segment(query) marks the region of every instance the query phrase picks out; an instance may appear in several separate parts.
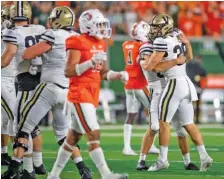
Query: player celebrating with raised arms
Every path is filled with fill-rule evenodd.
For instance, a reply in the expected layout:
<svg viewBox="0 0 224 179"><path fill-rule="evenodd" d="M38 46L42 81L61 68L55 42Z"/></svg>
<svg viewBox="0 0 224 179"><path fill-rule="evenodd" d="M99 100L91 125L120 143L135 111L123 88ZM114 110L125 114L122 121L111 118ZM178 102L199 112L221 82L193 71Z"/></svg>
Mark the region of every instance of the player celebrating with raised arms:
<svg viewBox="0 0 224 179"><path fill-rule="evenodd" d="M72 125L64 142L59 150L57 159L50 174L49 173L48 179L58 179L63 168L68 161L74 148L84 133L87 138L89 149L89 153L92 160L98 169L103 179L126 179L128 175L116 174L112 173L108 167L104 157L103 151L100 146L100 128L97 121L96 108L98 105L100 86L102 79L109 80L117 80L128 81L128 75L124 72L115 72L111 70L108 70L106 63L107 58L106 49L106 45L102 38L109 38L111 34L111 30L109 20L103 16L103 14L97 9L90 9L82 13L79 19L79 23L81 34L80 36L71 36L66 40L67 60L65 70L65 74L69 79L68 103L67 104L73 115L72 120Z"/></svg>

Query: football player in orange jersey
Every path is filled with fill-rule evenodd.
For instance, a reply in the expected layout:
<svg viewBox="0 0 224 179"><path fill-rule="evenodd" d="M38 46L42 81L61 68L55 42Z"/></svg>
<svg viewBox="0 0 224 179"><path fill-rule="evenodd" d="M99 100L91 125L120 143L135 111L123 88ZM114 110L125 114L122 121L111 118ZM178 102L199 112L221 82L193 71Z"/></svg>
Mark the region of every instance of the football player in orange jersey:
<svg viewBox="0 0 224 179"><path fill-rule="evenodd" d="M126 102L127 114L127 118L124 125L124 144L123 155L137 155L135 151L132 150L130 143L131 142L132 126L134 120L138 112L140 103L142 103L146 109L150 110L150 97L149 92L147 88L147 82L145 78L139 63L138 61L139 55L139 49L144 43L148 41L147 35L149 31L149 26L146 22L142 21L141 22L133 24L130 35L135 40L131 40L125 41L122 45L125 63L125 71L127 71L129 75L129 81L125 84ZM159 151L153 144L149 152L152 153L159 153Z"/></svg>
<svg viewBox="0 0 224 179"><path fill-rule="evenodd" d="M48 179L58 179L61 172L71 155L74 148L84 133L87 138L89 149L89 155L101 174L102 179L124 179L128 178L127 174L113 174L108 167L104 157L103 151L100 146L100 129L96 115L96 108L98 104L101 79L110 80L117 80L128 81L128 74L124 72L115 72L107 69L106 62L107 58L106 49L106 45L102 38L109 38L111 34L111 30L109 22L98 9L91 9L82 13L79 19L79 22L81 34L80 36L71 36L66 40L67 60L65 71L65 76L69 78L69 89L67 98L68 102L66 104L68 111L71 111L73 115L71 128L69 131L65 141L59 150L57 159L50 174L49 173Z"/></svg>

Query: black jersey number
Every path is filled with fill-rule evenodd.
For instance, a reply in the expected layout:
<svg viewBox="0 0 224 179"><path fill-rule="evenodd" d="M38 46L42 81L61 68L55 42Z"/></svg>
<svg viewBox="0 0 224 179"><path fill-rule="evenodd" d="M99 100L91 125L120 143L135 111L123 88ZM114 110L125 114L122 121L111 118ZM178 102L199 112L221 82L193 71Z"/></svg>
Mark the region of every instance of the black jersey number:
<svg viewBox="0 0 224 179"><path fill-rule="evenodd" d="M164 78L164 75L159 72L155 74L157 74L157 77L162 78Z"/></svg>
<svg viewBox="0 0 224 179"><path fill-rule="evenodd" d="M183 43L180 45L176 45L173 50L173 53L177 53L178 58L181 54L183 54L185 55L186 53L186 49L184 44Z"/></svg>
<svg viewBox="0 0 224 179"><path fill-rule="evenodd" d="M25 47L27 48L32 46L39 42L39 41L41 37L41 35L37 35L33 36L27 36L25 39Z"/></svg>
<svg viewBox="0 0 224 179"><path fill-rule="evenodd" d="M132 51L130 49L128 52L128 62L127 60L128 64L129 65L133 65L132 55Z"/></svg>

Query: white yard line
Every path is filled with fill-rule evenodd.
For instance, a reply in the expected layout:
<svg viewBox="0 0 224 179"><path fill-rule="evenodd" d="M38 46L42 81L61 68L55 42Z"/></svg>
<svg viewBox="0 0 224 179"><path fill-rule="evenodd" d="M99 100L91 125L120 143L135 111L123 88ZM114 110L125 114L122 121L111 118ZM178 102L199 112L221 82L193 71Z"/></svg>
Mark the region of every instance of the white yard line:
<svg viewBox="0 0 224 179"><path fill-rule="evenodd" d="M111 133L103 132L102 135L102 137L123 137L123 133ZM224 131L223 133L221 132L222 133L208 132L202 132L202 135L205 136L217 136L221 137L219 136L224 136ZM134 133L133 132L132 137L143 137L144 133ZM175 132L171 132L171 136L174 137L176 137L176 133Z"/></svg>

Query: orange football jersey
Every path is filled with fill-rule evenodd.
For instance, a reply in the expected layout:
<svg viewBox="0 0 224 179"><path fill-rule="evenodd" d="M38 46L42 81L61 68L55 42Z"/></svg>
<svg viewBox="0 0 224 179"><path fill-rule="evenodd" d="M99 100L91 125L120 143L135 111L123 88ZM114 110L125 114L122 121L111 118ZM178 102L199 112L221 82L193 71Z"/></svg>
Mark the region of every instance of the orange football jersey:
<svg viewBox="0 0 224 179"><path fill-rule="evenodd" d="M69 78L69 83L68 100L74 103L92 103L96 108L98 105L99 99L99 95L101 79L100 73L92 68L90 68L80 76L74 76ZM72 49L81 51L81 58L79 64L91 59L93 54L97 52L103 51L104 53L106 50L106 45L104 41L103 40L99 40L93 37L86 34L83 34L79 36L72 36L67 39L66 40L66 50Z"/></svg>
<svg viewBox="0 0 224 179"><path fill-rule="evenodd" d="M129 79L125 86L125 89L140 89L144 88L147 84L147 82L144 76L141 68L139 63L137 62L137 58L139 53L139 49L142 44L142 42L136 41L125 41L122 45L124 57L125 63L125 71L127 71L129 75Z"/></svg>

